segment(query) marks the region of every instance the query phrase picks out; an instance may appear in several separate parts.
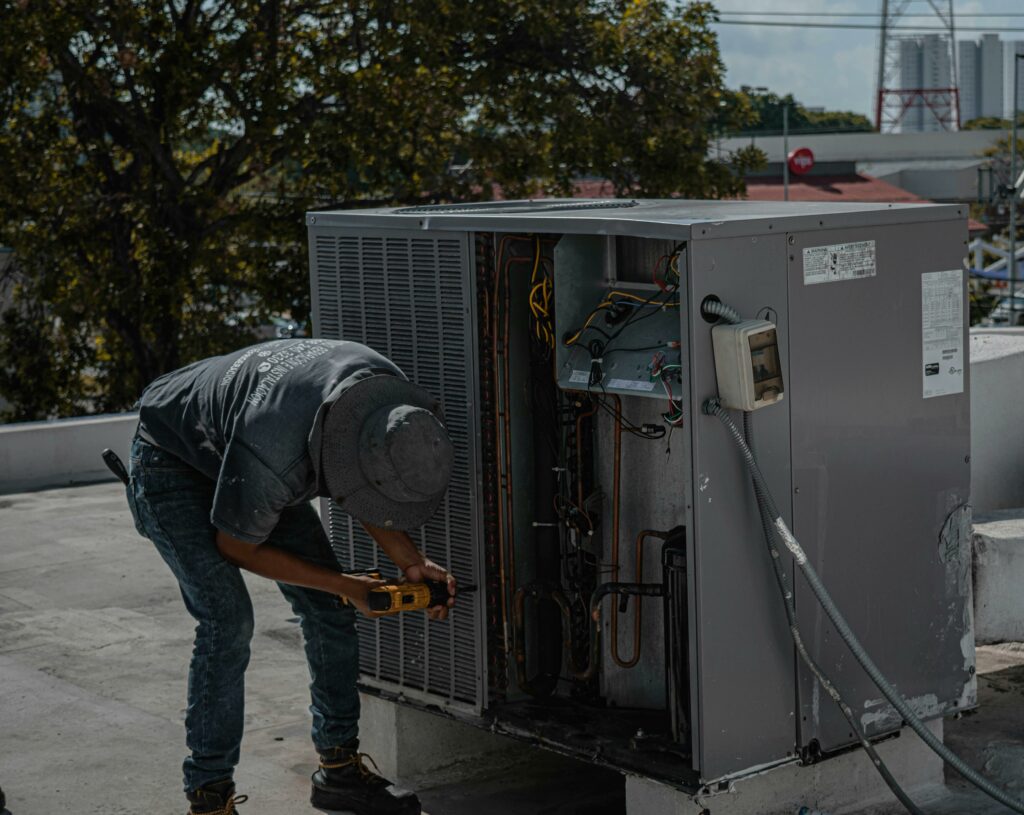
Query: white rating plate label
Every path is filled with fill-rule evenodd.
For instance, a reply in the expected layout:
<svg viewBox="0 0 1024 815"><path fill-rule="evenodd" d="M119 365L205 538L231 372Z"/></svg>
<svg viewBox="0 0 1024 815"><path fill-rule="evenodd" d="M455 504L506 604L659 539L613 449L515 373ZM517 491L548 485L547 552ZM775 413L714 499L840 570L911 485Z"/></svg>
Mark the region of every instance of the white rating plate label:
<svg viewBox="0 0 1024 815"><path fill-rule="evenodd" d="M803 253L803 273L805 285L835 282L858 279L876 276L876 241L865 241L804 248Z"/></svg>
<svg viewBox="0 0 1024 815"><path fill-rule="evenodd" d="M922 368L923 398L962 393L964 377L964 325L963 274L961 270L922 273Z"/></svg>

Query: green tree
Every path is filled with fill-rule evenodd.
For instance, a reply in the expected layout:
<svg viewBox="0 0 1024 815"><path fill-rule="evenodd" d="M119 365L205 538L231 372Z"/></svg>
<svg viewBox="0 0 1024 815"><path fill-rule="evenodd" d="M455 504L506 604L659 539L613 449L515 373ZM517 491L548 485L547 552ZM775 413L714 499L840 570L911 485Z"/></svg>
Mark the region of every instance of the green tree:
<svg viewBox="0 0 1024 815"><path fill-rule="evenodd" d="M574 180L585 173L607 177L620 195L723 197L741 193L743 170L761 160L756 150L741 151L728 164L706 158L709 136L750 123L749 102L725 88L709 3L680 6L659 0L115 0L108 2L0 0L0 243L15 248L20 276L14 283L15 301L0 325L0 388L20 418L126 408L152 378L183 363L244 344L248 335L225 316L290 311L301 320L308 314L303 211L328 201L350 206L571 193Z"/></svg>
<svg viewBox="0 0 1024 815"><path fill-rule="evenodd" d="M995 117L979 117L964 123L961 129L966 130L992 130L992 129L1009 131L1012 125L1012 120ZM1024 113L1018 115L1018 127L1024 127Z"/></svg>
<svg viewBox="0 0 1024 815"><path fill-rule="evenodd" d="M821 111L809 110L794 99L793 95L780 96L772 92L767 92L744 86L740 91L748 100L756 119L751 125L738 132L743 133L761 133L780 134L783 130L784 107L789 106L788 123L790 132L799 133L870 132L874 129L869 119L861 114L845 111Z"/></svg>

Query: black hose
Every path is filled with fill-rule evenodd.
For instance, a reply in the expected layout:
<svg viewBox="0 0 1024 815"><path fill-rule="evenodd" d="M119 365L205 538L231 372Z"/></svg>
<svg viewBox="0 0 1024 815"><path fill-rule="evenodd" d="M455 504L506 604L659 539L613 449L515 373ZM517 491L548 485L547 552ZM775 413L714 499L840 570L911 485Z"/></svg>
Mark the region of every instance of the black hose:
<svg viewBox="0 0 1024 815"><path fill-rule="evenodd" d="M788 586L780 561L780 554L775 542L775 531L768 514L763 493L756 480L752 478L753 487L757 501L764 537L786 614L788 628L798 654L824 690L835 703L881 777L893 794L911 815L924 815L898 783L856 721L854 714L837 689L808 651L797 626L795 603L792 587ZM754 456L752 413L746 411L743 415L743 430L745 441Z"/></svg>
<svg viewBox="0 0 1024 815"><path fill-rule="evenodd" d="M732 437L755 483L762 493L760 500L764 504L778 536L792 554L820 605L855 658L885 698L890 702L910 728L944 761L977 788L1014 811L1024 815L1024 804L975 771L947 747L932 733L902 696L888 681L863 647L835 604L803 549L783 519L752 453L735 424L716 398L705 400L702 410L705 414L719 419Z"/></svg>

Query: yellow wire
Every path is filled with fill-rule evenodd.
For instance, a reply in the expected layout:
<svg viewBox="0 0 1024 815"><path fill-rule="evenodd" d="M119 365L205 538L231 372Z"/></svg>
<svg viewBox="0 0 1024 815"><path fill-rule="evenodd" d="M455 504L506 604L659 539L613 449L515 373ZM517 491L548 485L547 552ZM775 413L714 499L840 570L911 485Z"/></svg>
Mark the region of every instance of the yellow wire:
<svg viewBox="0 0 1024 815"><path fill-rule="evenodd" d="M528 298L528 303L535 322L535 332L538 338L554 348L554 335L547 324L550 320L550 281L546 275L538 281L538 274L541 264L541 242L539 236L535 238L535 256L533 269L531 273L531 287ZM542 301L538 303L537 294L540 290Z"/></svg>
<svg viewBox="0 0 1024 815"><path fill-rule="evenodd" d="M671 302L659 303L652 298L646 298L632 294L628 292L613 290L608 293L608 297L617 296L627 299L638 301L650 305L657 305L660 307L678 307L680 302Z"/></svg>

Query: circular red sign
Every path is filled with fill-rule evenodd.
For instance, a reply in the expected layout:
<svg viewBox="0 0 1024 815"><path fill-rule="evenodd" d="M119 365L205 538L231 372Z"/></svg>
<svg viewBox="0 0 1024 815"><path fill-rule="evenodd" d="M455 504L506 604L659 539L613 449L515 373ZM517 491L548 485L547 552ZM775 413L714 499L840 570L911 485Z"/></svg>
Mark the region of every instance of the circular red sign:
<svg viewBox="0 0 1024 815"><path fill-rule="evenodd" d="M813 168L815 161L813 152L809 148L803 147L792 150L789 154L787 160L790 171L799 175L805 174Z"/></svg>

